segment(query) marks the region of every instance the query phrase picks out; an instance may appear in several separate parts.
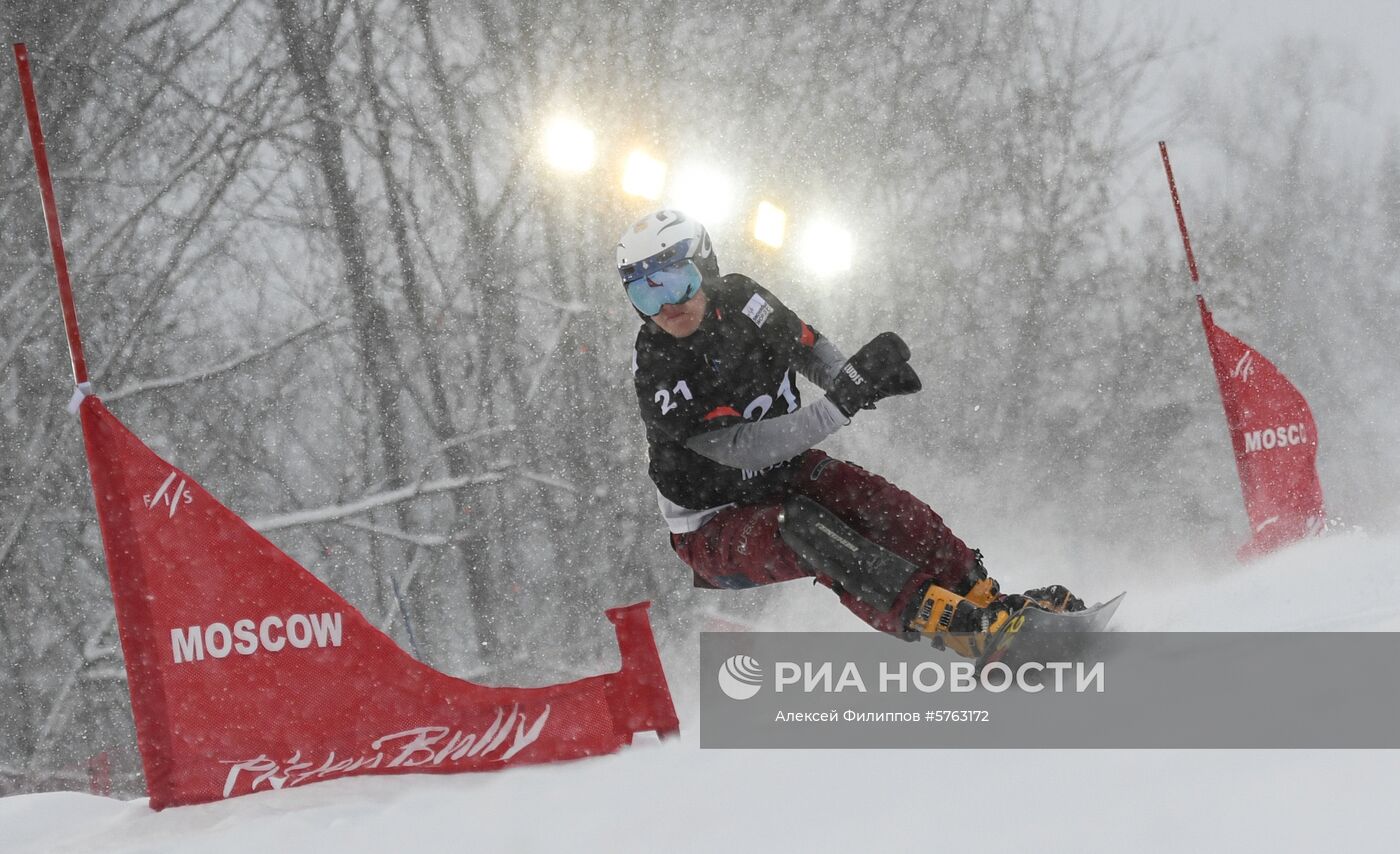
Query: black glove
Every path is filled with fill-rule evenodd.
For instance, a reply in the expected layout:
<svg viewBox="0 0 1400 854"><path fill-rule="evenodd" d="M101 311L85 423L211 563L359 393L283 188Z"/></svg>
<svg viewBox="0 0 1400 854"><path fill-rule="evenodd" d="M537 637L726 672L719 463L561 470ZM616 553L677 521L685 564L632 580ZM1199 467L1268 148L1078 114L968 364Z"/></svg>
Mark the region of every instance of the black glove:
<svg viewBox="0 0 1400 854"><path fill-rule="evenodd" d="M874 408L875 402L888 396L910 394L921 390L922 384L917 374L909 364L910 350L903 340L893 332L884 332L863 346L840 370L827 396L849 420L861 408Z"/></svg>
<svg viewBox="0 0 1400 854"><path fill-rule="evenodd" d="M1082 599L1074 595L1062 585L1055 584L1042 588L1027 590L1024 595L1031 603L1045 610L1057 613L1083 611L1086 606Z"/></svg>

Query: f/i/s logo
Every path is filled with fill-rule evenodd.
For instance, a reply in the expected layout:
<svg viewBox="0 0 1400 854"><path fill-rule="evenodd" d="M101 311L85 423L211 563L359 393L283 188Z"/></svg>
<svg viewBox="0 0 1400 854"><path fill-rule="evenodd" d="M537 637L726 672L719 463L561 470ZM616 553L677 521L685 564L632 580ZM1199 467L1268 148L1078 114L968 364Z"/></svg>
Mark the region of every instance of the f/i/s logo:
<svg viewBox="0 0 1400 854"><path fill-rule="evenodd" d="M1231 371L1229 375L1230 377L1239 379L1243 383L1248 384L1254 371L1254 351L1246 351Z"/></svg>
<svg viewBox="0 0 1400 854"><path fill-rule="evenodd" d="M173 518L179 506L191 504L194 496L187 489L185 481L182 477L176 485L178 472L172 471L167 477L154 494L143 496L143 503L149 509L154 510L158 507L168 506L169 517Z"/></svg>
<svg viewBox="0 0 1400 854"><path fill-rule="evenodd" d="M718 681L723 692L732 699L741 700L751 698L760 690L763 672L762 667L754 658L746 655L735 655L726 660L719 670Z"/></svg>

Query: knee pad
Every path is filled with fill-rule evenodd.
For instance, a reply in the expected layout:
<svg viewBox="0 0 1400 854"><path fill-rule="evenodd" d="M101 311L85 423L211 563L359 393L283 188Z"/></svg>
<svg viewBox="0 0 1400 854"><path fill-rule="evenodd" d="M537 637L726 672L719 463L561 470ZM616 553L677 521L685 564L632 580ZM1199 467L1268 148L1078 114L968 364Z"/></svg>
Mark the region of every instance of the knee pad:
<svg viewBox="0 0 1400 854"><path fill-rule="evenodd" d="M881 611L891 611L898 596L917 569L912 563L863 537L826 508L806 496L792 496L785 501L779 516L780 537L797 555L802 564L810 571L829 577L857 598Z"/></svg>

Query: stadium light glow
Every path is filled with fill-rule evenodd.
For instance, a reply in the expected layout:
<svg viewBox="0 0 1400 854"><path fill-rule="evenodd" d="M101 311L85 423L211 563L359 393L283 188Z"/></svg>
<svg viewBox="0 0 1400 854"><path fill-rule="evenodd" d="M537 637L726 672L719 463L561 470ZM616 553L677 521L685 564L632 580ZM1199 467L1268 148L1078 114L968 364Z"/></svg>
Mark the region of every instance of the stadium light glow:
<svg viewBox="0 0 1400 854"><path fill-rule="evenodd" d="M580 174L592 169L596 159L596 144L593 132L581 123L567 117L560 117L551 121L545 128L543 140L543 155L549 166L559 171Z"/></svg>
<svg viewBox="0 0 1400 854"><path fill-rule="evenodd" d="M819 222L806 229L802 243L802 254L812 272L821 275L831 275L847 272L851 269L854 254L852 234L844 229L831 223Z"/></svg>
<svg viewBox="0 0 1400 854"><path fill-rule="evenodd" d="M638 149L630 154L625 164L621 187L625 193L654 201L661 196L665 184L666 164Z"/></svg>
<svg viewBox="0 0 1400 854"><path fill-rule="evenodd" d="M723 222L732 215L735 195L733 183L722 173L714 169L696 166L690 166L678 171L673 181L671 190L668 195L671 205L689 215L710 226Z"/></svg>
<svg viewBox="0 0 1400 854"><path fill-rule="evenodd" d="M757 241L773 248L781 248L784 240L786 225L786 215L784 211L767 201L761 201L757 209L754 226L754 236Z"/></svg>

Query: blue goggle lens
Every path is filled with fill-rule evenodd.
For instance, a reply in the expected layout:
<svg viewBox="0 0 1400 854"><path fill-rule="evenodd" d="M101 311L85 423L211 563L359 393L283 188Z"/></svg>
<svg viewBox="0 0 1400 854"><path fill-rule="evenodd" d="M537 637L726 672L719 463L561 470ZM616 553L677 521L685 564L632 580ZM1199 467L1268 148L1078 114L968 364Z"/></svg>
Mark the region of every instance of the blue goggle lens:
<svg viewBox="0 0 1400 854"><path fill-rule="evenodd" d="M664 305L684 303L699 291L702 279L700 271L693 261L686 260L671 265L624 284L630 300L639 312L649 317L657 315Z"/></svg>

